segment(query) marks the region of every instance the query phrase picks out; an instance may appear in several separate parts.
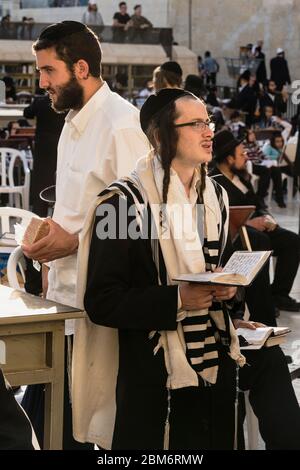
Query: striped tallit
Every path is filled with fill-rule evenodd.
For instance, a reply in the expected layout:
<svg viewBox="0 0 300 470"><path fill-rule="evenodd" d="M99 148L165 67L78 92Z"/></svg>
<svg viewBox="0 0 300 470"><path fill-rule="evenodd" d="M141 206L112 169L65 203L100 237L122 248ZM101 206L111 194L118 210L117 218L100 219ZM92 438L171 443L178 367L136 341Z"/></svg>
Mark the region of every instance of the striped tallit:
<svg viewBox="0 0 300 470"><path fill-rule="evenodd" d="M219 361L218 356L218 346L215 338L221 339L222 343L229 348L233 337L235 349L237 345L236 338L226 308L218 302L214 302L209 310L205 309L197 312L185 312L181 321L178 325L178 337L184 339L184 347L186 359L195 372L201 376L205 382L212 383L216 382ZM155 215L152 208L157 207L156 200L151 202L151 195L145 191L145 178L142 182L140 177L146 171L144 166L143 171L139 174L138 169L131 178L123 179L111 184L105 193L114 190L118 190L135 205L137 220L143 233L143 221L147 221L147 236L151 236L152 255L157 269L160 284L165 285L172 283L172 275L167 271L165 259L166 255L162 249L162 238L156 235L163 223L161 209L159 213L159 222L155 225ZM217 230L207 230L208 224L215 224L215 220L211 220L211 212L205 218L206 236L204 240L203 250L204 266L206 270L214 270L220 263L226 244L226 228L228 224L228 212L223 197L223 190L216 182L209 179L207 185L210 189L209 199L216 198L219 215L218 219ZM165 349L168 342L166 336L171 336L172 332L168 332L160 343ZM148 168L148 176L155 171L155 165L150 164ZM170 380L170 388L178 388L178 383L174 383ZM165 244L171 245L173 240L168 240ZM198 385L198 380L194 380L194 385ZM214 239L210 236L214 232Z"/></svg>

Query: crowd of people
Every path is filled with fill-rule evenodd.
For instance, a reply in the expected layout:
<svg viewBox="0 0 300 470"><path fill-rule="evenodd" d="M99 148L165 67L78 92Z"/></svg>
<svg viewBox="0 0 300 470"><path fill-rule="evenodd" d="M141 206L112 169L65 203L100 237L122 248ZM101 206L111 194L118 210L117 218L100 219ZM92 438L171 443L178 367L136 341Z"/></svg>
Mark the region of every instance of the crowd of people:
<svg viewBox="0 0 300 470"><path fill-rule="evenodd" d="M170 61L155 69L153 75L154 92L149 94L140 110L111 90L101 75L102 54L99 39L83 22L64 21L45 28L33 45L41 86L49 95L33 102L24 114L29 118L36 116L39 133L36 146L37 178L42 166L42 152L46 139L54 162L58 136L56 176L56 199L48 235L31 245L23 245L24 254L42 265L43 295L50 300L84 309L88 316L66 327L66 354L72 355L72 381L66 372L64 404L64 449L91 449L95 443L106 450L221 450L237 448L242 416L238 414L239 389L247 390L267 449L300 449L300 410L291 381L286 359L279 346L242 353L236 329L241 326L252 329L265 325L275 326L277 310L300 311L300 302L289 296L300 262L300 236L278 225L266 208L265 199L266 182L255 191L246 167L246 148L240 127L247 127L247 144L254 166L267 159L278 159L283 143L290 133L282 119L284 100L277 99L276 134L268 147L259 148L253 137L254 112L246 114L247 123L238 115L243 125L235 126L232 105L243 112L241 93L252 87L248 73L241 75L237 97L229 106L219 101L215 87L203 98L202 77L189 75L183 83L183 71L178 63ZM253 250L272 250L277 257L274 281L270 283L268 262L248 288L174 282L179 274L220 270L234 251L241 248L239 239L232 243L229 233L229 205L255 205L254 213L246 226ZM10 432L20 425L20 414L4 381L0 381L1 405L9 404L10 413L1 415L1 432L8 440L0 440L0 448L31 448L32 429L21 412L23 434ZM43 386L29 386L23 402L41 445L43 437ZM257 99L274 101L270 85ZM186 219L180 223L171 215L175 207ZM209 53L210 86L215 80L212 61ZM267 117L264 103L260 108L259 122ZM55 128L55 137L47 135L47 126ZM245 303L250 311L249 321L244 319ZM139 9L136 18L141 22Z"/></svg>

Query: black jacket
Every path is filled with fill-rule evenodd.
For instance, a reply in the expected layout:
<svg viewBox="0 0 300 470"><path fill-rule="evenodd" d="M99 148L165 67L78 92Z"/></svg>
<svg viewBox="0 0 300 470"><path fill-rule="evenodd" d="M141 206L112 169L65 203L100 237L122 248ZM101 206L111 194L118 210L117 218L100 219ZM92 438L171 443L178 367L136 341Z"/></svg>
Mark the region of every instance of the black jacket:
<svg viewBox="0 0 300 470"><path fill-rule="evenodd" d="M276 84L278 89L281 89L283 85L287 84L291 84L291 80L287 60L282 57L277 56L271 59L270 64L271 76L271 80L275 81Z"/></svg>

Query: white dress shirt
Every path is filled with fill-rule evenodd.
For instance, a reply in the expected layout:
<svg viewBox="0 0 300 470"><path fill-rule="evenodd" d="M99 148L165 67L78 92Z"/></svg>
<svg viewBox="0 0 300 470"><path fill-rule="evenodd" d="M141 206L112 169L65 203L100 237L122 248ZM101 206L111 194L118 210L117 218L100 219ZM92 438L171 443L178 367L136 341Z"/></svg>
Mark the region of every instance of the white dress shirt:
<svg viewBox="0 0 300 470"><path fill-rule="evenodd" d="M85 216L92 201L103 189L115 179L129 174L135 166L137 159L149 152L149 144L140 127L138 110L118 95L110 91L109 86L105 83L90 99L80 111L70 111L66 118L66 122L59 141L58 148L56 193L56 202L53 216L54 220L70 233L79 233L82 228ZM48 299L76 307L76 270L77 254L50 262Z"/></svg>

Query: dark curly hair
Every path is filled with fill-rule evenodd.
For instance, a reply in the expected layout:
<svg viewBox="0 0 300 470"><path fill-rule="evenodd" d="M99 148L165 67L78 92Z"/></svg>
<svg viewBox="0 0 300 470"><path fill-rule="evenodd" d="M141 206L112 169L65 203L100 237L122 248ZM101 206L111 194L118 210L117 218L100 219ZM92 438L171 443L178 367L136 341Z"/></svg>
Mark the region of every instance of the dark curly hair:
<svg viewBox="0 0 300 470"><path fill-rule="evenodd" d="M80 60L85 60L89 67L89 74L95 78L99 78L101 74L101 65L102 53L99 40L93 31L89 28L85 26L84 30L62 37L55 38L42 38L37 40L32 47L33 53L42 50L53 48L55 50L57 57L65 63L70 72L73 72L74 64Z"/></svg>

